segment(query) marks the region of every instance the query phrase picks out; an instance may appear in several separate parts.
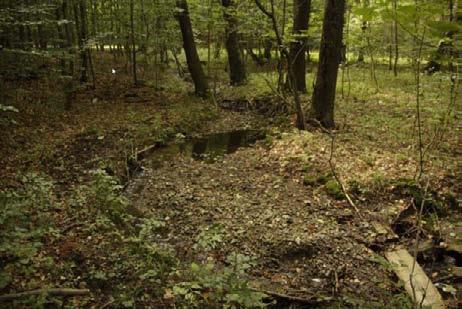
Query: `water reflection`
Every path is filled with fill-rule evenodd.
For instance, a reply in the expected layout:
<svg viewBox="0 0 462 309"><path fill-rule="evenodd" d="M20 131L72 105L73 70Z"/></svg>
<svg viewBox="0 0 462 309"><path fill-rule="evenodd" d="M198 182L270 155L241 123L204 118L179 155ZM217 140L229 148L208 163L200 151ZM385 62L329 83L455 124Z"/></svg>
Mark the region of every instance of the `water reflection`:
<svg viewBox="0 0 462 309"><path fill-rule="evenodd" d="M265 132L256 130L237 130L239 131L234 131L212 134L199 138L188 139L182 142L170 144L155 151L151 156L147 157L145 161L152 167L157 167L165 162L173 160L175 156L180 155L186 156L209 163L215 162L219 158L236 151L240 148L252 145L258 140L265 138Z"/></svg>

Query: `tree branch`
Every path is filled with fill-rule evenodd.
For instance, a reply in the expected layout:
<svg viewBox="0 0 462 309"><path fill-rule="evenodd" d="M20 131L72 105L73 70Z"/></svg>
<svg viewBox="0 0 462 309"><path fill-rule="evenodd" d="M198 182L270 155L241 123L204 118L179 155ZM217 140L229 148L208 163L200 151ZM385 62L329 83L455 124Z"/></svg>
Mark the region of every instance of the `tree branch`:
<svg viewBox="0 0 462 309"><path fill-rule="evenodd" d="M263 5L260 1L261 0L255 0L255 3L260 10L267 16L272 19L274 18L274 14L270 13Z"/></svg>
<svg viewBox="0 0 462 309"><path fill-rule="evenodd" d="M9 301L18 299L29 296L41 295L60 296L77 296L88 295L90 292L90 290L86 289L59 288L51 288L49 289L39 289L28 291L18 293L6 294L0 296L0 302L5 301Z"/></svg>

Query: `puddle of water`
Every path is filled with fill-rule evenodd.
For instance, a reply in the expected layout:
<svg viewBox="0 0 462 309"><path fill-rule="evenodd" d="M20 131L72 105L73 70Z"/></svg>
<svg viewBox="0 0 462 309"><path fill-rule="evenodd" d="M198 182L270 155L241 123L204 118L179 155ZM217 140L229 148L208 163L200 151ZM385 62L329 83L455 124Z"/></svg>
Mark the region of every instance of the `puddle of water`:
<svg viewBox="0 0 462 309"><path fill-rule="evenodd" d="M146 185L146 180L149 176L150 170L158 168L175 160L179 155L189 157L209 163L212 163L226 154L232 153L243 147L247 147L252 145L257 141L263 139L266 135L264 131L254 130L238 130L228 132L212 134L199 138L186 139L174 142L163 147L157 148L143 159L142 165L147 168L140 171L135 174L135 178L130 182L126 188L126 195L132 198L140 193Z"/></svg>
<svg viewBox="0 0 462 309"><path fill-rule="evenodd" d="M162 163L174 160L174 158L178 155L189 157L209 163L212 163L227 154L233 153L242 147L247 147L252 145L257 141L262 139L266 136L264 131L254 130L238 130L227 132L210 134L206 136L198 138L187 139L170 144L155 151L143 161L150 167L159 167Z"/></svg>

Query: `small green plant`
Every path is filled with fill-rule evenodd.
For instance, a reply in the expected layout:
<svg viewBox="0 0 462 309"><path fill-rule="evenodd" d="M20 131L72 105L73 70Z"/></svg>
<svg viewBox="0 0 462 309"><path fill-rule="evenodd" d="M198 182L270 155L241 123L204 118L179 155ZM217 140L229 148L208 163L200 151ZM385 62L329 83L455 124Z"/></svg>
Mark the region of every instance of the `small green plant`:
<svg viewBox="0 0 462 309"><path fill-rule="evenodd" d="M131 249L132 253L141 257L144 261L142 269L139 276L141 280L156 281L161 279L165 279L167 275L176 263L175 254L174 250L168 246L159 244L156 240L159 233L165 226L165 222L152 218L143 218L138 226L140 228L137 236L129 238L128 240L132 245Z"/></svg>
<svg viewBox="0 0 462 309"><path fill-rule="evenodd" d="M422 188L414 179L401 178L396 180L392 181L394 192L403 195L412 197L414 205L419 209L423 205L426 212L435 212L441 215L445 210L444 204L441 198L436 191L429 189Z"/></svg>
<svg viewBox="0 0 462 309"><path fill-rule="evenodd" d="M326 184L329 181L333 178L333 176L332 172L328 172L328 173L318 176L316 180L316 183L322 185Z"/></svg>
<svg viewBox="0 0 462 309"><path fill-rule="evenodd" d="M340 185L337 181L333 180L329 180L325 185L326 190L329 195L338 200L341 200L345 198L345 195Z"/></svg>
<svg viewBox="0 0 462 309"><path fill-rule="evenodd" d="M309 175L305 175L303 178L303 184L307 186L312 186L316 185L317 181L317 178L315 176Z"/></svg>
<svg viewBox="0 0 462 309"><path fill-rule="evenodd" d="M319 175L320 174L315 174L309 173L304 176L303 181L304 185L311 186L320 185L324 185L328 182L333 178L333 174L331 172L327 172L327 173ZM311 168L309 164L307 164L303 167L303 171L307 171Z"/></svg>
<svg viewBox="0 0 462 309"><path fill-rule="evenodd" d="M20 178L22 185L20 188L0 193L0 259L6 264L17 265L12 267L5 267L0 270L0 289L8 284L11 279L11 274L5 271L15 269L28 273L33 271L32 260L42 245L42 239L52 231L52 226L50 218L50 211L54 203L52 191L52 183L41 177L35 174L28 174Z"/></svg>
<svg viewBox="0 0 462 309"><path fill-rule="evenodd" d="M215 249L223 242L225 237L226 237L223 226L219 224L215 224L201 232L198 236L196 244L194 245L194 249L200 248L206 250L206 251Z"/></svg>
<svg viewBox="0 0 462 309"><path fill-rule="evenodd" d="M89 127L88 127L86 131L87 134L90 135L102 135L99 133L101 133L99 129L95 126L93 125Z"/></svg>
<svg viewBox="0 0 462 309"><path fill-rule="evenodd" d="M128 205L128 201L121 193L122 187L114 177L107 174L106 171L100 169L92 172L92 180L89 189L89 201L93 203L96 208L104 213L115 223L122 223L124 218L122 217L126 216L126 210Z"/></svg>
<svg viewBox="0 0 462 309"><path fill-rule="evenodd" d="M178 304L185 308L196 307L215 307L222 306L226 308L240 307L245 308L261 308L266 306L263 300L266 296L264 293L252 290L249 285L249 282L245 275L249 268L254 264L251 258L241 254L233 253L228 256L227 260L228 266L220 269L211 261L200 265L192 262L188 274L192 281L183 282L179 283L173 287L173 293L176 297Z"/></svg>

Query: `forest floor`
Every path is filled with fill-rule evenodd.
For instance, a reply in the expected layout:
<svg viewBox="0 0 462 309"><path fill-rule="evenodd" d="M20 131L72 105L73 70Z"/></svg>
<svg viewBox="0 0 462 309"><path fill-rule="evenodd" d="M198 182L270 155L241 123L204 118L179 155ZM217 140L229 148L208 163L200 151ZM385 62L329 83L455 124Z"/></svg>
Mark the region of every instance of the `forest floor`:
<svg viewBox="0 0 462 309"><path fill-rule="evenodd" d="M211 260L222 266L228 264L227 258L237 252L254 258L255 265L249 273L257 289L300 298L295 303L320 307L345 306L402 308L410 305L391 269L381 255L387 250L401 246L413 249L415 234L415 212L401 218L403 212L417 206L423 195L429 205L426 210L425 243L453 242L460 241L460 205L453 198L459 199L461 190L457 146L459 133L445 135L446 147L441 153L432 153L432 159L424 164L429 175L429 192L413 192L418 164L412 145L412 123L408 123L414 102L410 101L398 104L394 100L366 106L367 102L353 102L356 111L349 114L349 124L343 124L344 129L336 131L333 146L329 135L318 129L305 132L282 130L271 126L267 138L250 148L245 148L211 162L178 153L160 168L149 169L149 157L145 162L147 169L141 177L132 183L130 197L136 207L165 222L165 228L159 234L159 240L172 247L181 260L205 264ZM451 286L457 276L452 271L460 265L462 256L443 253L431 246L419 251L419 259L439 284ZM354 201L357 211L347 200L344 193L334 177L333 172L342 180ZM457 308L457 296L447 293L448 304ZM390 95L384 92L375 99L380 101ZM333 167L328 163L332 156ZM407 225L402 231L400 225Z"/></svg>
<svg viewBox="0 0 462 309"><path fill-rule="evenodd" d="M19 86L10 97L21 112L10 116L17 124L2 124L9 133L1 136L1 187L27 198L31 192L19 189L31 182L35 201L32 206L47 204L44 218L34 208L25 214L34 222L24 224L26 230L42 225L39 219L44 219L51 228L37 236L31 232L19 235L6 229L10 247L21 245L29 252L2 247L3 269L0 278L0 294L48 287L69 287L90 288L90 296L66 300L63 305L100 307L165 306L210 306L227 301L250 305L257 303L262 296L257 291L265 293L281 307L288 306L401 308L410 306L410 301L383 256L385 250L402 245L411 249L416 235L416 208L423 197L427 200L422 243L431 245L419 250L418 259L434 282L438 284L449 306L456 308L461 297L460 274L462 256L459 250L462 187L459 116L460 104L448 107L443 94L448 92L448 84L437 76L423 78L423 89L439 89L438 93L429 91L421 102L426 190L422 190L414 180L419 163L412 76L404 71L396 81L385 71L378 77L382 87L377 93L367 80L368 68L353 68L350 90L338 99L337 128L332 136L316 128L301 132L290 128L291 118L281 115L279 120L250 111L231 111L218 108L212 103L193 98L184 92L156 91L149 86L134 88L104 78L95 91L81 91L71 112L47 107L63 99L50 94L51 86L33 82ZM257 130L267 136L255 143L212 158L195 157L179 146L202 137L207 141L216 133ZM234 89L222 88L220 102L267 102L271 90L259 91L267 80L252 78L250 85ZM32 170L44 178L18 180L18 175ZM348 201L333 172L344 185L355 206ZM138 151L153 145L155 149L137 158ZM56 187L49 192L44 184L50 178ZM41 301L50 304L62 304L56 297ZM12 214L12 222L18 222L22 215ZM229 137L217 147L229 147ZM117 178L122 179L126 188L118 186ZM40 300L24 299L26 305Z"/></svg>

